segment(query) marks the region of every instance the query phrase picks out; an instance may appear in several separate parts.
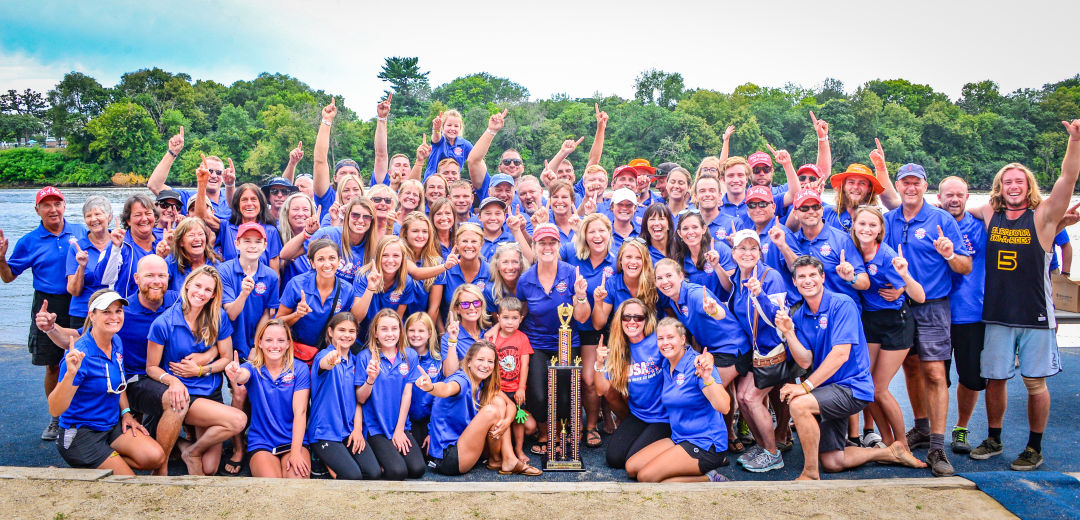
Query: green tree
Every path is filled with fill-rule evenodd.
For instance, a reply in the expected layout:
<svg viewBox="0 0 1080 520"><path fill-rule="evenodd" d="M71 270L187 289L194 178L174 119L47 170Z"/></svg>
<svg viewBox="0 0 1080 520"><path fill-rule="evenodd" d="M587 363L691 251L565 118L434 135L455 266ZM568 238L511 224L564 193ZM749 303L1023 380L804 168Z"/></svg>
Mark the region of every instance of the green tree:
<svg viewBox="0 0 1080 520"><path fill-rule="evenodd" d="M389 83L393 90L386 90L387 95L393 91L394 97L391 108L394 115L405 116L422 116L425 112L425 105L431 93L431 89L427 78L429 71L421 72L418 63L418 57L387 57L377 77L385 82Z"/></svg>
<svg viewBox="0 0 1080 520"><path fill-rule="evenodd" d="M431 99L442 103L448 107L457 109L463 113L476 106L488 106L489 110L493 110L496 105L513 104L527 101L529 97L529 91L524 87L508 79L493 76L485 72L481 72L458 78L435 88L432 92Z"/></svg>
<svg viewBox="0 0 1080 520"><path fill-rule="evenodd" d="M99 116L89 121L86 128L91 138L88 149L97 162L122 171L130 171L148 175L156 161L155 146L161 141L155 122L145 108L131 101L120 101L109 105Z"/></svg>
<svg viewBox="0 0 1080 520"><path fill-rule="evenodd" d="M684 82L680 73L668 73L655 69L650 69L639 74L635 81L635 99L643 105L653 104L665 108L674 108L684 95Z"/></svg>

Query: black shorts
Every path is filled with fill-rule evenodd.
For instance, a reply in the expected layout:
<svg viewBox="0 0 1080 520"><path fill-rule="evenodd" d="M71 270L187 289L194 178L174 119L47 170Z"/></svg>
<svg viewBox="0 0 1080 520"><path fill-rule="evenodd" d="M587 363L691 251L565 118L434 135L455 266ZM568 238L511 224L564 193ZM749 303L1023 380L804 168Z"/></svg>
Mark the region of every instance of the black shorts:
<svg viewBox="0 0 1080 520"><path fill-rule="evenodd" d="M830 384L820 387L814 388L811 393L817 401L820 413L819 421L820 427L819 453L842 450L846 447L848 421L848 416L860 413L870 402L854 398L850 388L834 384Z"/></svg>
<svg viewBox="0 0 1080 520"><path fill-rule="evenodd" d="M129 380L126 392L132 410L142 415L142 424L152 435L156 435L156 426L164 412L162 402L164 394L168 391L168 386L145 375L133 376L134 381Z"/></svg>
<svg viewBox="0 0 1080 520"><path fill-rule="evenodd" d="M713 353L715 367L726 367L735 366L738 376L743 376L751 370L753 362L753 355L752 350L744 354L738 355L723 353Z"/></svg>
<svg viewBox="0 0 1080 520"><path fill-rule="evenodd" d="M205 396L201 396L189 395L190 400L189 407L195 403L199 399L208 399L220 403L224 404L222 390L220 385L209 395Z"/></svg>
<svg viewBox="0 0 1080 520"><path fill-rule="evenodd" d="M951 324L951 334L954 360L959 382L965 387L974 391L985 391L987 380L981 377L981 354L984 346L985 324L981 322L966 324Z"/></svg>
<svg viewBox="0 0 1080 520"><path fill-rule="evenodd" d="M688 441L683 441L678 444L691 457L697 460L699 466L699 470L702 475L727 464L726 456L724 452L717 452L715 445L706 450L701 448Z"/></svg>
<svg viewBox="0 0 1080 520"><path fill-rule="evenodd" d="M109 431L97 431L86 427L70 428L61 431L56 441L57 448L62 458L73 468L97 468L116 452L110 444L123 434L119 420Z"/></svg>
<svg viewBox="0 0 1080 520"><path fill-rule="evenodd" d="M76 329L83 328L85 325L86 316L79 317L81 316L69 316L69 328Z"/></svg>
<svg viewBox="0 0 1080 520"><path fill-rule="evenodd" d="M914 344L915 328L914 318L906 301L900 309L889 309L874 311L862 311L862 321L867 343L875 343L880 344L883 350L906 350L912 348Z"/></svg>
<svg viewBox="0 0 1080 520"><path fill-rule="evenodd" d="M604 327L604 329L599 331L590 330L588 331L579 331L579 339L580 345L588 346L597 345L599 342L601 336L610 338L609 327Z"/></svg>
<svg viewBox="0 0 1080 520"><path fill-rule="evenodd" d="M458 476L463 474L460 469L456 444L445 447L442 459L437 459L433 458L428 461L428 466L436 472L443 475L450 476Z"/></svg>
<svg viewBox="0 0 1080 520"><path fill-rule="evenodd" d="M71 296L67 294L50 294L35 290L30 312L30 325L27 344L28 349L32 356L32 364L36 366L47 366L58 365L65 354L65 350L59 347L43 332L38 329L35 323L35 315L42 305L44 301L48 300L48 307L50 311L56 314L56 323L63 325L70 324L70 317L68 313Z"/></svg>

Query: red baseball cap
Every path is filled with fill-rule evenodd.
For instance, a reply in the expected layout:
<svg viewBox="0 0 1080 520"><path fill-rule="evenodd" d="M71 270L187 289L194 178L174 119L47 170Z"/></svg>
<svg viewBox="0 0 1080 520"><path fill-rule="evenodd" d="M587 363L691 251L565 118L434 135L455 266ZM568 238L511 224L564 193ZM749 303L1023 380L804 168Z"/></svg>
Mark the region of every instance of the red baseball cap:
<svg viewBox="0 0 1080 520"><path fill-rule="evenodd" d="M66 199L61 192L56 188L52 186L46 186L37 192L35 201L35 205L40 204L43 199L50 197L56 197L63 201Z"/></svg>
<svg viewBox="0 0 1080 520"><path fill-rule="evenodd" d="M631 175L635 177L639 174L635 168L635 167L628 165L624 165L616 168L612 175L612 179L613 179L621 175Z"/></svg>
<svg viewBox="0 0 1080 520"><path fill-rule="evenodd" d="M265 240L267 239L265 230L262 225L256 222L248 222L242 224L238 227L237 236L236 234L238 240L241 237L246 233L250 231L255 231Z"/></svg>
<svg viewBox="0 0 1080 520"><path fill-rule="evenodd" d="M561 241L561 239L558 228L553 224L546 223L536 226L532 236L534 242L538 242L542 239L547 238L552 238Z"/></svg>
<svg viewBox="0 0 1080 520"><path fill-rule="evenodd" d="M771 158L767 153L763 152L755 152L748 157L747 161L753 169L754 166L763 165L772 166L772 162Z"/></svg>
<svg viewBox="0 0 1080 520"><path fill-rule="evenodd" d="M814 164L804 164L797 169L797 175L801 175L805 172L811 174L815 177L819 179L821 178L820 169Z"/></svg>
<svg viewBox="0 0 1080 520"><path fill-rule="evenodd" d="M746 202L756 201L773 202L771 190L765 186L756 185L749 188L746 192L745 198Z"/></svg>
<svg viewBox="0 0 1080 520"><path fill-rule="evenodd" d="M795 197L793 207L797 208L802 206L808 202L814 202L821 203L822 201L820 194L817 191L809 189L803 189L798 192Z"/></svg>

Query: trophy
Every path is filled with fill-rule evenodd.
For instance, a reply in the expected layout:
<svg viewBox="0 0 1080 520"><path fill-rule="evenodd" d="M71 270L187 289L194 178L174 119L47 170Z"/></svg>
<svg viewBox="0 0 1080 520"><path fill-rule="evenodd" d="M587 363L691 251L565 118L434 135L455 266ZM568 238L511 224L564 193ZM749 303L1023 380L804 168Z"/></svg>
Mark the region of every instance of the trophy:
<svg viewBox="0 0 1080 520"><path fill-rule="evenodd" d="M581 361L580 357L571 362L571 336L570 321L573 315L573 305L563 304L558 306L557 311L561 324L558 338L558 356L552 358L548 371L548 450L543 470L548 471L584 471L584 465L580 453L580 442L582 430L581 397ZM569 375L570 397L569 417L558 417L558 382L562 373Z"/></svg>

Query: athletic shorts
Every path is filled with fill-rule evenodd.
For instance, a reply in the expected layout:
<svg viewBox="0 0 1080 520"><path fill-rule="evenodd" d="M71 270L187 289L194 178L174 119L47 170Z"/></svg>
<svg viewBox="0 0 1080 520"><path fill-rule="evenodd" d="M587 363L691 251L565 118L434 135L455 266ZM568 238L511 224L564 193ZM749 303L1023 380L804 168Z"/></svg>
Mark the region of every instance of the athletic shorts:
<svg viewBox="0 0 1080 520"><path fill-rule="evenodd" d="M862 321L867 343L876 343L881 345L881 349L893 351L910 349L914 345L915 327L914 317L906 301L900 309L888 309L862 312Z"/></svg>
<svg viewBox="0 0 1080 520"><path fill-rule="evenodd" d="M597 331L579 331L579 341L580 345L597 345L601 336L610 337L609 328L605 327L603 330Z"/></svg>
<svg viewBox="0 0 1080 520"><path fill-rule="evenodd" d="M951 312L948 297L917 305L911 305L910 309L914 318L915 328L915 349L913 353L918 354L920 361L944 361L952 359L952 347L950 338L951 328Z"/></svg>
<svg viewBox="0 0 1080 520"><path fill-rule="evenodd" d="M116 452L110 444L122 435L121 423L119 421L108 431L97 431L86 427L70 428L61 431L56 441L57 446L60 456L73 468L97 468Z"/></svg>
<svg viewBox="0 0 1080 520"><path fill-rule="evenodd" d="M716 367L728 367L735 366L738 376L743 376L751 370L753 359L752 349L744 354L739 355L723 353L713 353L714 363Z"/></svg>
<svg viewBox="0 0 1080 520"><path fill-rule="evenodd" d="M164 412L162 402L164 394L168 391L168 386L145 375L138 375L132 377L129 381L126 392L132 410L142 415L142 424L152 435L156 435L156 426Z"/></svg>
<svg viewBox="0 0 1080 520"><path fill-rule="evenodd" d="M1019 358L1020 373L1023 377L1034 378L1043 378L1055 375L1062 370L1055 330L1012 327L996 324L986 324L983 349L981 357L981 376L987 379L1002 380L1014 378L1017 358Z"/></svg>
<svg viewBox="0 0 1080 520"><path fill-rule="evenodd" d="M715 445L706 450L695 445L689 441L683 441L678 444L687 454L698 462L699 470L702 475L727 464L727 459L725 453L716 451Z"/></svg>
<svg viewBox="0 0 1080 520"><path fill-rule="evenodd" d="M981 376L981 357L984 346L985 324L981 322L964 324L952 324L951 329L952 343L954 350L954 362L958 376L959 383L969 390L976 391L983 391L986 387L986 379Z"/></svg>
<svg viewBox="0 0 1080 520"><path fill-rule="evenodd" d="M220 385L209 395L205 396L201 396L189 395L190 400L189 403L189 407L195 403L198 399L208 399L220 403L224 404L222 390Z"/></svg>
<svg viewBox="0 0 1080 520"><path fill-rule="evenodd" d="M837 384L830 384L812 389L811 394L817 400L820 413L819 423L820 427L819 453L839 450L843 450L846 445L849 416L860 413L870 402L854 398L851 389Z"/></svg>
<svg viewBox="0 0 1080 520"><path fill-rule="evenodd" d="M30 311L30 324L27 345L28 349L32 356L32 364L36 366L48 366L57 365L67 352L58 346L43 332L38 329L35 323L35 316L45 300L49 302L49 310L57 315L56 322L62 326L71 322L68 312L71 296L67 294L50 294L35 290Z"/></svg>
<svg viewBox="0 0 1080 520"><path fill-rule="evenodd" d="M443 456L441 459L433 458L428 461L428 466L436 472L443 475L450 476L457 476L463 474L460 469L456 444L454 444L446 447L443 451Z"/></svg>

